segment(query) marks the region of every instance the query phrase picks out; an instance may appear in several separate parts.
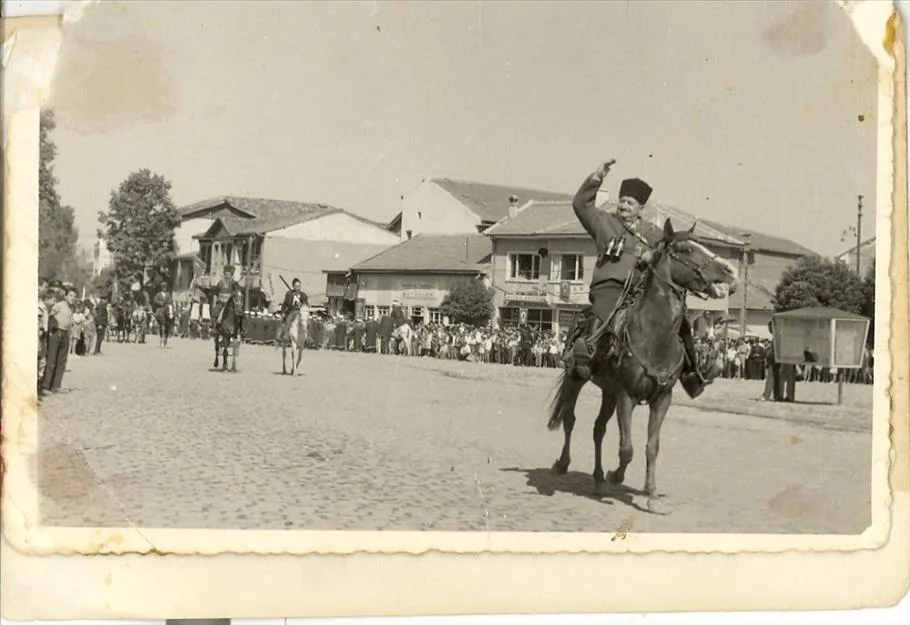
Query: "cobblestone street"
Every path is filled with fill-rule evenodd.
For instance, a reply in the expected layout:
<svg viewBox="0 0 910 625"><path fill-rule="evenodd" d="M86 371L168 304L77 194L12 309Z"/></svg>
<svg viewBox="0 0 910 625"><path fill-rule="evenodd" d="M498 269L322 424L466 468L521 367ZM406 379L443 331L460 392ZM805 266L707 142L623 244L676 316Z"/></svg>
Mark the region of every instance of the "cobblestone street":
<svg viewBox="0 0 910 625"><path fill-rule="evenodd" d="M63 393L46 398L41 408L38 475L42 521L46 525L251 529L614 531L623 523L634 531L685 532L859 533L869 524L871 430L861 425L852 429L724 412L715 406L734 393L759 397L762 383L718 380L698 402L677 396L664 424L657 482L673 512L663 517L642 512L643 498L634 491L644 485L646 410L638 408L634 423L635 458L627 474L627 487L599 500L593 496L591 431L600 393L586 386L579 404L570 473L557 477L548 470L561 449L563 434L546 430L546 408L558 371L363 354L306 351L299 377L282 376L280 349L242 345L236 374L209 371L214 357L211 342L177 340L163 351L152 336L148 345L105 344L103 356L70 360ZM604 450L608 470L618 457L616 419L609 424ZM848 391L871 395L871 387L858 387ZM805 409L800 405L787 405L794 414ZM703 401L711 410L695 409Z"/></svg>

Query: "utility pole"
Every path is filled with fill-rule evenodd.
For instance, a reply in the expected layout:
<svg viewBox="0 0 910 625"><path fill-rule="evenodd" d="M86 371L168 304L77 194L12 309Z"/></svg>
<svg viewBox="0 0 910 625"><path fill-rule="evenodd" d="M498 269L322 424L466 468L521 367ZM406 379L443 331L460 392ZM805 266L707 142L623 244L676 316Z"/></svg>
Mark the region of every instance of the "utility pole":
<svg viewBox="0 0 910 625"><path fill-rule="evenodd" d="M253 254L253 233L248 236L246 255L245 281L244 306L244 311L248 311L250 307L249 294L252 270L253 264L252 260Z"/></svg>
<svg viewBox="0 0 910 625"><path fill-rule="evenodd" d="M748 301L749 256L751 243L751 233L740 233L744 242L743 247L741 264L742 268L743 283L742 288L742 302L740 312L740 339L744 338L746 334L746 316Z"/></svg>
<svg viewBox="0 0 910 625"><path fill-rule="evenodd" d="M858 195L857 208L857 222L855 227L851 226L845 229L842 233L841 238L841 242L846 242L849 236L855 236L855 270L858 276L862 279L861 268L861 257L860 259L862 240L862 225L863 195Z"/></svg>

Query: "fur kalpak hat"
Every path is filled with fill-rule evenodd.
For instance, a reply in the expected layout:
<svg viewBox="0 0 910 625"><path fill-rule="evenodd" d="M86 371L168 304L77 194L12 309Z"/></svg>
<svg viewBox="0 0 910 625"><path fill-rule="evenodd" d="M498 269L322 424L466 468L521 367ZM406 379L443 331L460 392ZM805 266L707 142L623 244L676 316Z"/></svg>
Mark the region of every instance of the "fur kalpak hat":
<svg viewBox="0 0 910 625"><path fill-rule="evenodd" d="M619 198L627 196L634 198L642 205L646 204L653 190L649 184L637 178L623 180L620 187Z"/></svg>

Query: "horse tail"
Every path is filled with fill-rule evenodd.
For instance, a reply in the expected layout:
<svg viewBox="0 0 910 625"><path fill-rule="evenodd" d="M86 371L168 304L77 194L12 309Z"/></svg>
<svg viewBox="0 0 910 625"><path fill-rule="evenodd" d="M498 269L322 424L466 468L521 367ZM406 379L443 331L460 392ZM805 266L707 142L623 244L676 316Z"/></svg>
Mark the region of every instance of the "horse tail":
<svg viewBox="0 0 910 625"><path fill-rule="evenodd" d="M550 431L558 429L561 425L564 419L564 412L568 408L573 397L572 387L581 379L573 369L564 369L557 379L556 391L550 405L550 415L547 426Z"/></svg>

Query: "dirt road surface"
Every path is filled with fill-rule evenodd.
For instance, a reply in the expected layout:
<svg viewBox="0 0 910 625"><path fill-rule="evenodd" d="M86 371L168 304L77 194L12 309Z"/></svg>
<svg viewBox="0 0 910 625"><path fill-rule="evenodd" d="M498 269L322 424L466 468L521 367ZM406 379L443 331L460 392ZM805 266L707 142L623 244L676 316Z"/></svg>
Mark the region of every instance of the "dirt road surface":
<svg viewBox="0 0 910 625"><path fill-rule="evenodd" d="M581 392L570 473L558 477L549 471L562 446L562 433L546 430L546 408L558 371L380 355L307 351L298 377L280 376L281 354L272 347L242 346L238 373L211 372L212 344L180 339L164 350L154 340L145 345L105 344L103 355L71 360L62 393L47 398L40 409L38 466L41 518L47 525L252 529L451 530L611 532L621 525L636 532L861 533L870 521L871 386L847 386L844 405L835 407L836 385L799 384L797 404L758 403L762 383L719 380L696 402L678 390L663 429L657 479L672 514L658 517L643 511L644 451L647 412L639 407L634 422L635 459L627 472L626 485L601 498L594 496L592 426L600 394L591 385ZM615 419L608 426L604 455L609 470L617 460L617 431Z"/></svg>

